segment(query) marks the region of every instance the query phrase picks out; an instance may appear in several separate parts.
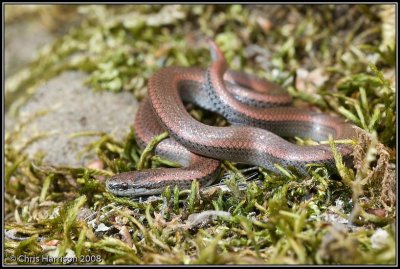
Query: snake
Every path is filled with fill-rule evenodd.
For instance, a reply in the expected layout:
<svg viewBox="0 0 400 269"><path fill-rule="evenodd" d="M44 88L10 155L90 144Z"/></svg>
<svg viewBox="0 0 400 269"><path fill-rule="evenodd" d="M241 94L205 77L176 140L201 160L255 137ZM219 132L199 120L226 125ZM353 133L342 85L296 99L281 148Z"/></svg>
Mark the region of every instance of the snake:
<svg viewBox="0 0 400 269"><path fill-rule="evenodd" d="M133 197L160 194L169 186L173 188L177 186L181 189L188 189L194 180L198 181L202 188L213 183L221 172L221 161L226 160L237 163L259 166L273 173L282 173L281 168L294 170L301 175L308 175L308 164L324 165L332 173L337 172L334 155L329 145L320 143L315 145L305 146L290 142L287 138L302 137L318 141L327 140L330 136L335 140L355 140L357 126L339 117L308 109L292 106L292 99L289 93L280 86L272 82L244 72L230 70L222 52L213 40L207 39L212 61L208 68L194 67L164 67L155 72L148 80L147 88L148 96L141 101L134 122L135 137L142 150L157 135L167 130L170 136L155 147L155 154L180 164L180 168L156 168L118 173L110 177L106 183L107 190L115 195ZM208 125L193 118L185 107L185 103L192 103L206 110L220 114L228 121L229 125L224 127ZM347 165L351 165L353 149L349 143L339 143L334 145Z"/></svg>

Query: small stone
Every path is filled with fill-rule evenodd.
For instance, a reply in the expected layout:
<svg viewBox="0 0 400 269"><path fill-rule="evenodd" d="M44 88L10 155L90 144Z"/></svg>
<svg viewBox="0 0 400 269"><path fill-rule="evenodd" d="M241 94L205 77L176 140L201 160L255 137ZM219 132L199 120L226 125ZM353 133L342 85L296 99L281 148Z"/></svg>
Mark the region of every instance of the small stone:
<svg viewBox="0 0 400 269"><path fill-rule="evenodd" d="M371 244L373 249L380 249L384 248L387 244L387 241L389 236L388 232L382 229L378 229L371 237Z"/></svg>
<svg viewBox="0 0 400 269"><path fill-rule="evenodd" d="M102 223L100 223L96 229L95 231L98 232L104 232L109 230L111 228Z"/></svg>

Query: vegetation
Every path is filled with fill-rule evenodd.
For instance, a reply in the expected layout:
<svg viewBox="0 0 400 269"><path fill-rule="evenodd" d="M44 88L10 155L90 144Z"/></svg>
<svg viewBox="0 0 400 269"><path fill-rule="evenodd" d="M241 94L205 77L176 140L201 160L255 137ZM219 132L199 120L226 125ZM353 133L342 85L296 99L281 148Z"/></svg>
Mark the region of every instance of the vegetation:
<svg viewBox="0 0 400 269"><path fill-rule="evenodd" d="M256 74L280 84L295 98L297 106L314 106L327 113L337 113L351 121L371 135L361 134L354 144L354 170L344 166L340 155L335 154L340 177L330 177L325 167L309 165L310 176L301 177L289 170L282 175L271 174L260 168L223 162L222 183L202 190L195 181L190 190L167 189L161 196L138 200L116 197L105 191L104 180L112 174L144 167L173 166L177 165L150 154L143 156L135 141L135 133L132 129L124 141L118 141L106 134L101 135L98 141L85 149L97 152L99 166L76 168L51 166L43 162L41 154L30 160L23 149L40 137L35 137L21 145L19 134L29 120L6 132L5 145L5 231L6 235L4 260L6 264L76 263L85 264L373 264L395 264L395 172L396 155L395 46L394 5L266 5L262 6L242 5L98 5L72 7L72 12L83 14L83 21L53 43L44 47L31 64L7 80L5 92L7 113L18 114L18 109L40 84L66 70L80 70L88 73L88 85L99 91L131 91L139 100L145 95L148 78L162 66L207 66L211 61L203 37L213 37L224 53L231 68ZM192 107L191 114L202 120L212 118L217 125L223 123L223 119ZM55 17L63 12L63 5L53 10ZM297 143L308 143L299 139Z"/></svg>

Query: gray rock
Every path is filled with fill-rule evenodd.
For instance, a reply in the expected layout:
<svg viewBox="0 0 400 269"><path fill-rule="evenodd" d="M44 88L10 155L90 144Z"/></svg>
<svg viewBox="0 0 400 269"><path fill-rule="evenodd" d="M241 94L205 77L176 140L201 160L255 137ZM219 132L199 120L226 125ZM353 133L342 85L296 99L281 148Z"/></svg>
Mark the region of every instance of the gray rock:
<svg viewBox="0 0 400 269"><path fill-rule="evenodd" d="M19 123L26 116L41 110L50 109L48 113L33 120L23 131L22 135L26 140L40 132L56 132L52 135L38 140L25 150L32 157L38 150L45 153L44 163L54 165L83 166L95 158L94 153L78 156L84 150L85 146L97 140L99 136L90 136L71 138L71 134L79 132L92 131L104 132L120 140L128 133L133 121L137 106L137 101L131 93L125 92L120 93L102 92L96 92L84 85L86 75L78 72L65 72L59 76L52 79L38 89L34 95L21 109L18 119L6 118L7 121L14 120ZM6 126L13 126L9 122Z"/></svg>
<svg viewBox="0 0 400 269"><path fill-rule="evenodd" d="M12 75L27 64L34 59L38 49L44 45L53 41L55 37L44 25L40 23L38 19L21 20L16 23L6 25L5 30L5 45L4 62L5 76L6 78Z"/></svg>

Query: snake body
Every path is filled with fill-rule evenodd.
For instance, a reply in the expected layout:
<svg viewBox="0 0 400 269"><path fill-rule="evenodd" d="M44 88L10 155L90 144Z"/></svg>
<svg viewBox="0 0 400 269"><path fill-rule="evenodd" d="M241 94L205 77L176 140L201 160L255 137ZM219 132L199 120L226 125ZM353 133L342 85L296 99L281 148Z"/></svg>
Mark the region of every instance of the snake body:
<svg viewBox="0 0 400 269"><path fill-rule="evenodd" d="M326 140L330 134L336 140L354 139L356 126L346 122L341 118L289 106L291 102L290 96L277 85L248 74L227 70L227 64L220 50L213 41L209 41L213 62L208 69L196 68L168 67L160 69L148 81L148 97L143 100L138 110L134 125L139 146L144 147L155 136L166 130L171 136L157 145L156 154L180 163L183 168L158 168L127 172L114 175L107 182L107 189L114 194L124 196L137 196L161 193L168 185L172 187L176 185L182 188L188 188L194 179L198 180L203 187L212 183L220 171L220 159L260 166L274 172L279 172L275 164L285 167L293 167L301 174L307 174L306 164L311 163L324 164L330 170L335 171L335 163L331 149L326 145L302 146L291 143L283 138L297 136L311 138L318 141ZM194 103L202 108L222 114L232 126L222 127L210 126L197 121L186 111L183 101ZM348 144L338 144L337 148L345 160L350 160L352 149Z"/></svg>

